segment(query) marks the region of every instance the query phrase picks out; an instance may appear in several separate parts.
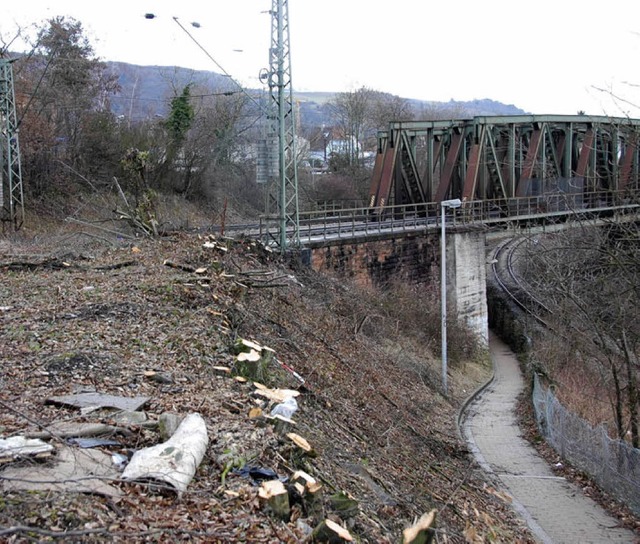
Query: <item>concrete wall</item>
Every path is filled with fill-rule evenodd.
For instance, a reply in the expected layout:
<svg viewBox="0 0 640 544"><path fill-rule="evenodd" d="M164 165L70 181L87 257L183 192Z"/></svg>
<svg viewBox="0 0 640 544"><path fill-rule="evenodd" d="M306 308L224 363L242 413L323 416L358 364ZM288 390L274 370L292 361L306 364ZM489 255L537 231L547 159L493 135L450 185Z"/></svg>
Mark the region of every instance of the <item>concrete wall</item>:
<svg viewBox="0 0 640 544"><path fill-rule="evenodd" d="M451 234L447 238L447 296L455 305L457 315L463 319L478 335L488 345L488 312L486 290L486 245L484 233L472 232L460 232Z"/></svg>
<svg viewBox="0 0 640 544"><path fill-rule="evenodd" d="M349 278L364 287L384 287L396 281L409 282L439 291L440 277L440 231L436 232L365 240L359 242L329 241L311 248L310 263L314 270L338 277ZM483 341L488 342L488 319L486 297L486 261L484 233L472 232L449 232L447 234L447 287L449 304L454 307L457 313L478 335Z"/></svg>

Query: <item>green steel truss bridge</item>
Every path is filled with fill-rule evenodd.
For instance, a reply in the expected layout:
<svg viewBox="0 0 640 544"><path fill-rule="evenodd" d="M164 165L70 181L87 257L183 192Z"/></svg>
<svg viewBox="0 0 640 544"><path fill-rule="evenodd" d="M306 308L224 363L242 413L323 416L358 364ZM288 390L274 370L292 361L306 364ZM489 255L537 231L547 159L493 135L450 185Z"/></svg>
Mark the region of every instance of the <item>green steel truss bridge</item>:
<svg viewBox="0 0 640 544"><path fill-rule="evenodd" d="M446 203L461 200L459 208L449 211L447 221L472 228L502 229L506 226L540 225L577 220L595 220L620 216L632 221L640 212L640 119L585 116L526 116L481 116L471 119L432 121L391 122L387 130L378 133L378 147L372 176L368 204L358 208L330 208L300 213L297 228L300 245L312 245L338 239L360 239L435 229L441 226ZM262 216L258 229L260 238L268 240L265 234L278 228L278 217Z"/></svg>
<svg viewBox="0 0 640 544"><path fill-rule="evenodd" d="M458 198L464 202L493 201L499 206L510 199L554 195L605 194L638 191L640 120L635 119L585 116L481 116L463 120L390 122L388 130L378 133L378 149L371 183L369 209L381 214L388 206L426 203Z"/></svg>

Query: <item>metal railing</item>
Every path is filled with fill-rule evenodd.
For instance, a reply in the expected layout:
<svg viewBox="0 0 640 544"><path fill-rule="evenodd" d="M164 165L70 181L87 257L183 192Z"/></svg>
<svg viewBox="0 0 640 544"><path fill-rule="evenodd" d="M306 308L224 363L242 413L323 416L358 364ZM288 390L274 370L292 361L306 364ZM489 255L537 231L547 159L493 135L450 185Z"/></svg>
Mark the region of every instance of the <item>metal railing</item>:
<svg viewBox="0 0 640 544"><path fill-rule="evenodd" d="M447 223L454 225L481 225L489 227L516 221L556 218L558 220L577 214L584 218L597 217L608 211L629 211L639 208L638 199L626 192L598 191L597 192L553 193L535 196L490 200L467 201L459 208L447 212ZM338 209L329 207L321 210L299 212L299 242L303 244L340 239L356 239L370 236L436 229L440 226L441 212L439 202L389 206L382 208L359 207ZM280 224L278 216L261 216L258 236L266 243L270 239L275 239Z"/></svg>

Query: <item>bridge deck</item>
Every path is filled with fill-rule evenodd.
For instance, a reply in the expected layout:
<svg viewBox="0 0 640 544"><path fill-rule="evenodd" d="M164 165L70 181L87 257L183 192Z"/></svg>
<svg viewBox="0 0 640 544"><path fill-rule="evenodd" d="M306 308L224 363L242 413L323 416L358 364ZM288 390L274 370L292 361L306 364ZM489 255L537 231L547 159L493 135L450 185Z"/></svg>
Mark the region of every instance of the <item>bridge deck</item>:
<svg viewBox="0 0 640 544"><path fill-rule="evenodd" d="M448 228L457 228L497 230L510 226L532 226L564 222L570 220L590 220L625 214L637 214L640 206L625 193L596 192L577 195L562 194L492 200L485 200L465 202L460 208L448 211L446 218ZM442 219L439 202L385 207L382 214L370 208L352 208L300 213L299 244L311 247L337 240L363 240L440 229ZM278 239L279 217L263 216L260 222L259 231L253 233L266 243Z"/></svg>

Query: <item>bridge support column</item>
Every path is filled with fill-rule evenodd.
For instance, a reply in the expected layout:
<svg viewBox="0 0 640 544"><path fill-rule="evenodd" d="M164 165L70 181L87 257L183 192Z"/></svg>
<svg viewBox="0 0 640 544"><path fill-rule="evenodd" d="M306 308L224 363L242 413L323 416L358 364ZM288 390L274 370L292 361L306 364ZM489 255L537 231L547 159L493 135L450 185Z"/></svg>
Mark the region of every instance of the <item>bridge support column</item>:
<svg viewBox="0 0 640 544"><path fill-rule="evenodd" d="M453 305L458 317L464 321L478 337L483 344L488 346L488 313L486 295L486 261L485 234L481 232L447 232L447 298Z"/></svg>

